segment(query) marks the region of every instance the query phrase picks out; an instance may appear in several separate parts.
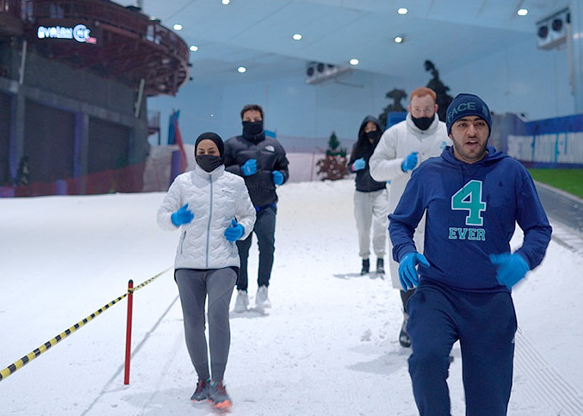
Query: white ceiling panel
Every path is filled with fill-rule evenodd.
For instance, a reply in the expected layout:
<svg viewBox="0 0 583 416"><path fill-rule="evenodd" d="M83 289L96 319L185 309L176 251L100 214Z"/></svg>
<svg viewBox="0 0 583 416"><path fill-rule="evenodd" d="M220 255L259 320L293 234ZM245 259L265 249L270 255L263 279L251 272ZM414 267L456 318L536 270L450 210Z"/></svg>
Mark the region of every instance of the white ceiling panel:
<svg viewBox="0 0 583 416"><path fill-rule="evenodd" d="M165 27L172 28L175 23L180 23L184 28L177 33L190 45L199 46L198 52L191 53L192 71L194 79L201 83L229 82L230 77L237 76L236 69L241 64L248 68L247 79L276 77L305 68L308 62L315 61L345 66L351 58L359 58L360 64L354 69L393 76L405 76L414 71L424 72L423 62L429 58L442 70L476 60L505 46L528 41L536 42L536 22L568 6L569 0L305 0L230 0L230 4L224 5L221 0L142 0L141 6L144 13L161 19ZM522 17L515 14L519 7L529 8L529 15ZM397 45L391 40L397 35L404 36L405 42ZM303 35L302 41L294 41L291 37L295 32ZM399 7L409 8L406 15L396 14ZM135 1L122 1L121 5L136 5Z"/></svg>

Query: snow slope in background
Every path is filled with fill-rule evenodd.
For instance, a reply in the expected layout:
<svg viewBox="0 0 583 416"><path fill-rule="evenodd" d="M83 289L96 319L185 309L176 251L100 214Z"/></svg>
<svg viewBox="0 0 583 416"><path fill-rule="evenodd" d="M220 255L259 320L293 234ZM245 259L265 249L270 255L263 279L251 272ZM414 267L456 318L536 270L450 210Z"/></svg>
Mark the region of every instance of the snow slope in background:
<svg viewBox="0 0 583 416"><path fill-rule="evenodd" d="M270 295L274 307L265 313L257 311L231 315L232 346L225 380L234 402L233 415L249 416L320 415L416 415L406 361L409 352L398 345L397 336L401 322L400 297L385 279L358 276L360 265L352 210L353 180L332 182L292 183L281 187L276 239L276 257ZM0 369L13 362L124 293L130 278L137 285L171 266L179 233L160 231L154 217L164 193L137 194L0 199L2 261L0 265L0 327L2 331ZM32 362L0 382L0 415L55 416L209 414L208 404L195 406L188 400L196 381L184 344L180 306L170 270L134 293L133 355L130 386L123 386L126 301L121 301ZM552 242L543 264L516 289L514 296L520 329L517 335L515 380L509 415L520 416L573 415L583 408L583 353L583 315L581 310L583 258ZM464 415L460 351L456 344L450 376L453 415ZM257 254L254 248L250 258L250 275L256 275ZM255 294L256 282L250 282L250 294ZM520 244L520 236L514 237L513 246Z"/></svg>

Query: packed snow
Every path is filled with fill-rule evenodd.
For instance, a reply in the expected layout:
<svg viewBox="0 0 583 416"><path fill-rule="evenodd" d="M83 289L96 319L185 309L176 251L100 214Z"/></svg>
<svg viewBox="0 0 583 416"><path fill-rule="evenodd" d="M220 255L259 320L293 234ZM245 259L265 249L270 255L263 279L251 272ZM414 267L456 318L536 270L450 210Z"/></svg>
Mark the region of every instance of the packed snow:
<svg viewBox="0 0 583 416"><path fill-rule="evenodd" d="M189 400L197 381L184 344L180 304L171 269L179 233L160 231L154 218L165 193L147 193L0 199L2 261L0 265L0 325L2 337L0 369L4 368L126 292L129 278L137 285L160 273L159 277L135 291L130 385L124 385L124 359L126 328L126 298L119 301L52 348L0 382L0 414L4 416L205 415L212 413L208 403L194 404ZM361 276L353 211L354 180L345 181L292 183L281 186L276 236L276 256L270 290L273 309L231 314L232 346L225 381L234 404L231 413L238 416L301 416L417 415L406 363L410 350L399 347L397 337L402 319L400 297L387 280L373 274ZM519 325L516 343L514 386L508 413L515 416L583 415L583 312L581 308L583 256L552 241L543 264L513 290ZM465 414L459 345L454 346L449 382L453 415ZM257 254L255 243L250 258L250 276L256 276ZM257 286L251 278L250 293L253 299ZM518 231L512 246L519 246L521 237Z"/></svg>

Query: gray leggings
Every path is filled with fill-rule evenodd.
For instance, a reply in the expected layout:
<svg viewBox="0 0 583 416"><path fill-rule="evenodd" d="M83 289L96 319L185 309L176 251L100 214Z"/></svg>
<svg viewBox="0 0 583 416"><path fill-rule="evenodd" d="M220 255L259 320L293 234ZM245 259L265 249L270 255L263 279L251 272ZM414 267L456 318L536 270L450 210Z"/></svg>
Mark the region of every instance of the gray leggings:
<svg viewBox="0 0 583 416"><path fill-rule="evenodd" d="M175 280L178 286L183 313L186 343L189 354L198 376L202 380L210 380L208 350L210 353L212 376L212 381L219 381L223 380L229 352L230 340L229 307L233 290L237 277L236 271L230 268L207 270L179 269L175 270ZM208 349L205 331L205 303L207 295L209 300L208 307L209 341Z"/></svg>

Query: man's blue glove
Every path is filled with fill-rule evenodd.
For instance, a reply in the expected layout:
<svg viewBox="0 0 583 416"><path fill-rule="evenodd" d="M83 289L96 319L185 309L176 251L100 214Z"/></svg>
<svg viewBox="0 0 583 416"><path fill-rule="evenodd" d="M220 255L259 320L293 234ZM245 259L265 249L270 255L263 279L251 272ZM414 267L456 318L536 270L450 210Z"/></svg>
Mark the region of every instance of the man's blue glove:
<svg viewBox="0 0 583 416"><path fill-rule="evenodd" d="M416 268L417 264L421 264L427 267L431 267L428 261L424 255L417 252L412 252L406 254L401 258L398 271L401 284L404 291L411 289L418 285L418 273Z"/></svg>
<svg viewBox="0 0 583 416"><path fill-rule="evenodd" d="M242 165L241 169L243 173L244 176L249 176L255 174L257 171L257 160L255 159L249 159Z"/></svg>
<svg viewBox="0 0 583 416"><path fill-rule="evenodd" d="M171 220L173 224L177 227L181 225L190 223L194 217L194 215L188 208L188 204L184 204L181 208L171 215Z"/></svg>
<svg viewBox="0 0 583 416"><path fill-rule="evenodd" d="M360 158L356 160L355 160L352 166L352 170L356 172L357 171L364 169L366 165L366 160L365 162L364 158Z"/></svg>
<svg viewBox="0 0 583 416"><path fill-rule="evenodd" d="M516 253L512 254L506 253L501 254L490 254L490 261L498 268L496 277L498 282L510 289L519 281L523 278L530 269L530 268L526 260L520 255Z"/></svg>
<svg viewBox="0 0 583 416"><path fill-rule="evenodd" d="M275 170L277 171L272 171L273 181L275 185L279 185L283 184L284 179L284 175L279 171Z"/></svg>
<svg viewBox="0 0 583 416"><path fill-rule="evenodd" d="M237 240L242 236L243 236L244 232L245 231L243 226L237 223L237 222L234 218L231 223L231 227L229 227L225 230L224 235L227 240L231 242L233 242Z"/></svg>
<svg viewBox="0 0 583 416"><path fill-rule="evenodd" d="M403 161L401 167L404 173L405 172L406 172L414 169L418 162L418 152L411 152Z"/></svg>

